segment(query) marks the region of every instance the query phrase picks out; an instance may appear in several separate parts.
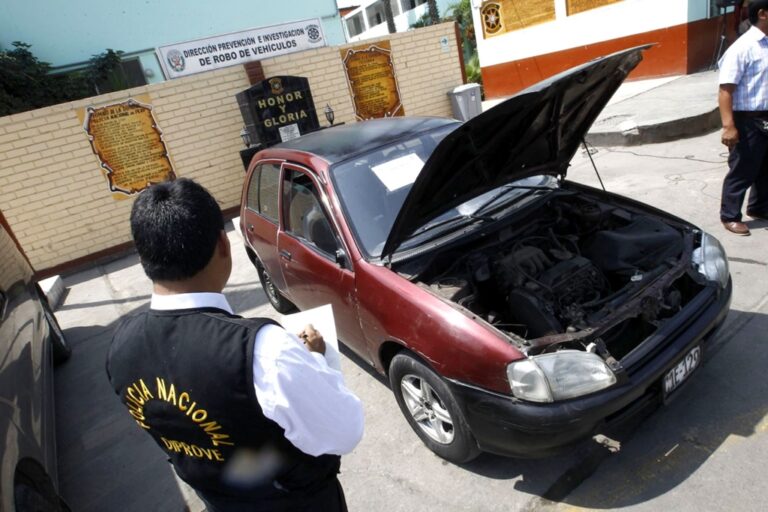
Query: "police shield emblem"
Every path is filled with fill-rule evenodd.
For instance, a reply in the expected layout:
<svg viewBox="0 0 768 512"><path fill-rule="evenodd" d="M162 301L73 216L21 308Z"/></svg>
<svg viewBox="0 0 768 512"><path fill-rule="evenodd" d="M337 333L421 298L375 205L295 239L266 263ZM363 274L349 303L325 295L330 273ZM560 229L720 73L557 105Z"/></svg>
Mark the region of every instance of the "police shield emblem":
<svg viewBox="0 0 768 512"><path fill-rule="evenodd" d="M180 72L184 71L185 67L185 60L182 54L177 50L174 49L169 51L166 58L169 65L172 70L176 72Z"/></svg>
<svg viewBox="0 0 768 512"><path fill-rule="evenodd" d="M282 82L280 78L270 78L269 82L271 93L274 95L279 95L283 93L283 87Z"/></svg>

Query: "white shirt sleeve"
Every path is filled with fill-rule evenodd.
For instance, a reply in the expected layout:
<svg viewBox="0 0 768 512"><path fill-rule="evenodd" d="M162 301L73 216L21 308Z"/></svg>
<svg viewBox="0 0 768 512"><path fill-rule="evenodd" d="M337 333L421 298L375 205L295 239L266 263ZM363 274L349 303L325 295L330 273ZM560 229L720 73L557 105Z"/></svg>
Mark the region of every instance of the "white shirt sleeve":
<svg viewBox="0 0 768 512"><path fill-rule="evenodd" d="M741 43L734 43L726 52L720 60L718 64L719 70L719 85L728 84L733 84L738 85L741 81L742 76L745 65Z"/></svg>
<svg viewBox="0 0 768 512"><path fill-rule="evenodd" d="M362 438L364 423L362 403L345 385L341 373L329 367L322 355L309 352L296 336L275 325L266 325L259 330L255 338L253 364L254 386L257 398L265 416L274 421L284 429L286 438L301 451L313 456L324 454L342 455L351 452Z"/></svg>

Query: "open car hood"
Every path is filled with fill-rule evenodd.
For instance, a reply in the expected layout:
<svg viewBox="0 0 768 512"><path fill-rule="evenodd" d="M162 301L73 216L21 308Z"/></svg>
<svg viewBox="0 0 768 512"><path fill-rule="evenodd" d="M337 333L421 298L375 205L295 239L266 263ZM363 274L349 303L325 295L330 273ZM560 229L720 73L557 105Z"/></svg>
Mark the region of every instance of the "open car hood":
<svg viewBox="0 0 768 512"><path fill-rule="evenodd" d="M594 121L626 77L642 60L642 51L651 46L645 45L616 53L573 68L534 85L465 123L443 139L428 159L405 200L383 249L382 258L388 257L417 229L448 210L499 186L530 176L546 174L564 176L570 161Z"/></svg>

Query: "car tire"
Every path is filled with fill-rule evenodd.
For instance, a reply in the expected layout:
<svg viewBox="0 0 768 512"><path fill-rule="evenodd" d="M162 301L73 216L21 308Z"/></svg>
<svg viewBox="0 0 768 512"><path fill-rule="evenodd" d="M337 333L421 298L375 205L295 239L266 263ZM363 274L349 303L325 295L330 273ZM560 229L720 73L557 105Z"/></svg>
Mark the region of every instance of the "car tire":
<svg viewBox="0 0 768 512"><path fill-rule="evenodd" d="M254 262L263 290L273 308L283 314L292 312L296 310L296 306L283 296L274 284L269 275L261 264L257 262Z"/></svg>
<svg viewBox="0 0 768 512"><path fill-rule="evenodd" d="M71 347L67 341L65 336L45 296L43 294L41 301L43 308L44 315L49 327L49 332L52 348L54 365L59 365L67 361L71 354Z"/></svg>
<svg viewBox="0 0 768 512"><path fill-rule="evenodd" d="M466 463L477 457L480 453L477 443L468 426L455 399L442 378L427 366L408 353L402 352L394 356L389 369L390 385L401 411L412 428L428 448L441 457L456 464Z"/></svg>

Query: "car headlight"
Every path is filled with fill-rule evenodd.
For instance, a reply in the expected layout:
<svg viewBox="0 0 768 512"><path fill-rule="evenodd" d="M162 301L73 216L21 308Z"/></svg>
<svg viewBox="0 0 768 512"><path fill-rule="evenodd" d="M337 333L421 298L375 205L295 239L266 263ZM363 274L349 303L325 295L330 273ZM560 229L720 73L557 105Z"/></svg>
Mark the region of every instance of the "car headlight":
<svg viewBox="0 0 768 512"><path fill-rule="evenodd" d="M507 373L513 395L521 399L536 402L550 402L572 398L595 392L613 385L616 381L616 376L601 358L597 354L575 350L564 350L554 353L534 356L508 364Z"/></svg>
<svg viewBox="0 0 768 512"><path fill-rule="evenodd" d="M727 284L729 277L729 268L726 254L722 246L716 238L706 233L702 233L701 245L692 252L692 261L699 272L709 280L718 282L723 289Z"/></svg>

